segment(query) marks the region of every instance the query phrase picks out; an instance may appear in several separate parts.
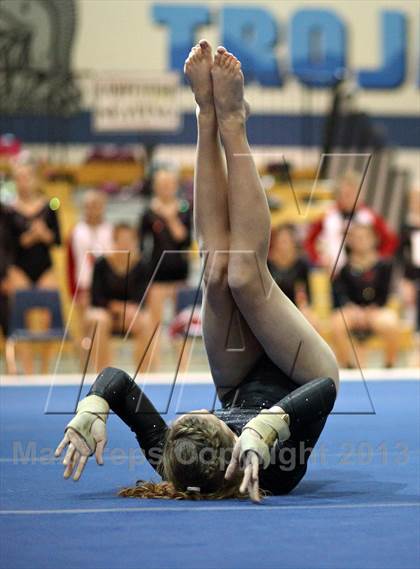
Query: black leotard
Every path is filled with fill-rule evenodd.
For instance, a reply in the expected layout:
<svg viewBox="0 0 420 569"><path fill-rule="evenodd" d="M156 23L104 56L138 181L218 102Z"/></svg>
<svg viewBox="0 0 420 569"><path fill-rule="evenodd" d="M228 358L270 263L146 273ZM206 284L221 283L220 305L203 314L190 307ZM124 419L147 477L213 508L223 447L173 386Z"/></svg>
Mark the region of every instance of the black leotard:
<svg viewBox="0 0 420 569"><path fill-rule="evenodd" d="M13 241L9 224L9 217L10 213L8 208L0 202L0 327L5 337L8 335L9 323L9 307L8 296L2 287L3 282L6 278L9 267L12 263L13 245Z"/></svg>
<svg viewBox="0 0 420 569"><path fill-rule="evenodd" d="M379 306L384 306L388 299L392 274L392 265L389 261L383 260L378 260L373 266L365 270L360 270L354 267L349 262L344 266L337 277L333 282L334 299L336 307L341 307L348 303L353 303L360 306L368 306L373 304Z"/></svg>
<svg viewBox="0 0 420 569"><path fill-rule="evenodd" d="M177 241L173 236L169 229L165 220L154 212L151 208L147 208L140 219L139 232L140 240L144 253L147 254L148 246L152 250L149 252L151 265L153 270L158 269L153 279L157 282L169 282L182 281L186 279L188 275L188 261L187 250L191 242L191 214L188 203L183 200L180 204L179 219L186 229L186 237L181 241Z"/></svg>
<svg viewBox="0 0 420 569"><path fill-rule="evenodd" d="M139 304L142 300L150 280L150 274L149 265L141 259L131 267L127 272L120 274L115 271L105 256L97 258L94 268L91 290L91 302L92 306L106 308L109 302L113 300L117 300Z"/></svg>
<svg viewBox="0 0 420 569"><path fill-rule="evenodd" d="M285 494L293 490L305 475L309 457L324 427L335 401L336 393L334 382L330 379L315 379L302 387L296 384L264 354L237 388L224 395L221 399L223 409L214 413L221 419L239 436L246 423L263 409L278 405L289 414L291 421L290 428L291 436L285 443L276 443L272 450L272 462L265 470L261 469L259 475L261 488L275 495Z"/></svg>
<svg viewBox="0 0 420 569"><path fill-rule="evenodd" d="M290 415L291 438L285 443L275 445L272 452L273 462L266 470L260 470L260 484L262 489L276 495L290 492L303 477L307 469L307 462L313 448L319 437L334 403L336 394L334 382L329 379L319 379L299 387L286 376L264 354L239 386L222 397L222 409L214 413L239 436L246 423L263 409L278 404ZM151 402L130 377L124 371L113 368L106 368L98 377L88 394L96 394L107 400L111 408L135 433L141 447L149 463L159 472L159 461L168 427Z"/></svg>
<svg viewBox="0 0 420 569"><path fill-rule="evenodd" d="M282 267L271 261L268 262L268 268L274 280L279 286L286 296L295 304L297 304L296 293L297 284L298 285L302 286L309 303L311 302L311 296L309 282L309 266L304 258L298 258L290 267Z"/></svg>
<svg viewBox="0 0 420 569"><path fill-rule="evenodd" d="M7 271L13 260L13 239L10 224L10 208L9 208L0 202L0 283L7 275Z"/></svg>
<svg viewBox="0 0 420 569"><path fill-rule="evenodd" d="M34 284L36 283L45 271L52 267L52 262L50 249L53 244L57 245L61 244L60 232L56 213L50 208L47 202L37 213L31 216L26 216L14 209L10 208L9 218L10 228L14 241L14 264L24 272ZM30 225L36 219L42 219L54 235L54 240L52 244L48 244L41 242L35 243L29 247L23 247L20 243L20 239L23 233L27 231Z"/></svg>

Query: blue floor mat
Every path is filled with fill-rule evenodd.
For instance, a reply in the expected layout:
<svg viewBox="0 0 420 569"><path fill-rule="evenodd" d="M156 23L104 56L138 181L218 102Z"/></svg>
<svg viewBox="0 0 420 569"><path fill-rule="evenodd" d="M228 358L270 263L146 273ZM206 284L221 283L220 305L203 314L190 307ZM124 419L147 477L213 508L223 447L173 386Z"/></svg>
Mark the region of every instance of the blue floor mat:
<svg viewBox="0 0 420 569"><path fill-rule="evenodd" d="M119 487L131 484L137 479L157 478L143 458L133 435L117 417L111 417L108 424L109 441L104 467L100 468L91 460L80 483L62 480L62 465L51 456L78 396L78 386L56 387L51 391L44 387L3 387L0 392L0 472L1 476L0 561L1 568L179 568L335 568L413 568L419 566L420 545L419 490L420 479L419 428L420 383L413 381L374 381L365 386L360 382L343 382L335 413L329 420L311 460L307 476L289 496L265 498L263 505L254 505L246 501L199 502L121 499L116 494ZM172 419L176 408L180 411L211 406L214 391L208 385L193 385L185 389L175 388L167 418ZM160 410L166 409L170 390L167 386L155 385L146 390Z"/></svg>

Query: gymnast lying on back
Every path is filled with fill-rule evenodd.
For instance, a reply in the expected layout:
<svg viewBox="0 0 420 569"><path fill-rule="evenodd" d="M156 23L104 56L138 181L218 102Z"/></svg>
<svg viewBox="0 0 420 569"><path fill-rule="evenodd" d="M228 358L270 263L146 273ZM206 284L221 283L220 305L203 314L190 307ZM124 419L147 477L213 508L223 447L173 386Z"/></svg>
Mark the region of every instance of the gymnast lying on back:
<svg viewBox="0 0 420 569"><path fill-rule="evenodd" d="M214 413L196 411L178 417L169 427L146 396L124 371L108 367L100 373L86 398L80 402L76 415L67 426L64 437L56 451L57 456L68 446L63 462L65 478L79 479L89 456L95 452L100 465L106 440L106 419L110 408L134 431L145 456L162 477L162 483L143 482L121 493L126 496L213 499L247 496L258 502L262 493L285 494L295 488L306 472L309 456L320 435L334 404L338 387L338 368L332 351L299 311L274 282L267 268L270 228L269 210L247 139L246 126L248 107L244 100L244 83L240 61L220 46L214 57L207 42L203 39L191 52L184 66L197 103L198 142L195 175L194 219L197 236L205 264L204 272L203 335L211 372L223 409ZM225 173L221 141L228 166ZM227 345L244 347L230 350Z"/></svg>

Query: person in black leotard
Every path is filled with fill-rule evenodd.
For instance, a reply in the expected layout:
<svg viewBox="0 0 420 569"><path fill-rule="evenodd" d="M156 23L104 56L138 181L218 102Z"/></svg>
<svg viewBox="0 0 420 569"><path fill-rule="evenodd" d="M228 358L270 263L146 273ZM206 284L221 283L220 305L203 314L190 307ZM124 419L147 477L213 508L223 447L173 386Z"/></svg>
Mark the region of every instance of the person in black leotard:
<svg viewBox="0 0 420 569"><path fill-rule="evenodd" d="M51 252L52 247L61 243L60 231L56 212L50 208L49 203L41 193L40 188L41 183L36 163L28 152L24 151L10 163L17 194L15 202L11 205L9 215L9 223L13 241L13 254L12 263L8 275L11 297L15 291L34 287L54 290L58 288L58 282L54 273ZM24 343L19 343L17 350L18 359L21 363L25 374L31 374L34 370L33 347ZM41 352L41 373L48 373L50 360L54 346L51 344ZM47 310L43 310L39 322L43 329L48 329L51 317Z"/></svg>
<svg viewBox="0 0 420 569"><path fill-rule="evenodd" d="M116 332L124 334L129 331L135 336L135 346L134 355L136 363L142 357L146 343L150 335L150 317L144 297L150 278L150 265L139 255L135 230L127 224L121 223L114 226L113 237L113 246L111 251L97 259L94 266L90 297L91 306L88 310L86 316L86 333L89 337L93 337L96 344L95 355L96 359L95 364L96 369L101 369L107 366L112 361L110 340L111 334Z"/></svg>
<svg viewBox="0 0 420 569"><path fill-rule="evenodd" d="M420 186L415 189L412 189L409 194L409 207L404 224L402 228L400 251L398 257L400 259L402 272L401 290L404 307L407 312L406 317L412 321L417 332L420 332Z"/></svg>
<svg viewBox="0 0 420 569"><path fill-rule="evenodd" d="M371 225L361 224L353 222L346 241L349 252L348 260L333 282L333 292L336 309L332 317L332 328L336 353L340 364L344 367L353 365L350 359L350 344L348 336L348 330L352 331L356 339L363 341L373 333L380 335L385 343L385 349L386 367L394 366L399 347L398 342L399 320L395 311L386 306L391 290L392 265L390 261L382 259L378 257L376 236Z"/></svg>
<svg viewBox="0 0 420 569"><path fill-rule="evenodd" d="M153 176L153 197L150 204L142 214L139 225L139 233L143 250L150 248L151 263L153 270L157 269L155 283L172 283L180 281L185 281L188 275L188 257L179 251L188 249L191 243L191 214L188 202L177 197L178 185L178 176L175 171L167 169L158 169ZM169 251L178 251L178 253L172 253L162 258L163 253Z"/></svg>
<svg viewBox="0 0 420 569"><path fill-rule="evenodd" d="M139 235L143 253L150 259L152 270L155 271L149 297L150 310L154 328L161 322L165 304L168 300L175 305L177 291L184 285L188 276L189 266L188 249L191 243L191 213L189 203L178 198L179 179L176 171L169 169L160 168L154 172L152 184L153 194L150 204L142 214L139 224ZM155 342L153 366L158 368L160 347L158 334Z"/></svg>
<svg viewBox="0 0 420 569"><path fill-rule="evenodd" d="M222 409L214 413L203 410L182 415L169 426L131 378L122 370L107 368L100 373L87 397L79 403L77 413L67 426L64 437L55 452L58 457L66 447L64 476L79 479L89 456L95 452L99 465L103 462L103 449L106 443L106 418L110 408L133 430L146 457L164 479L160 484L141 482L136 487L122 491L124 496L220 499L248 494L255 501L260 500L260 486L263 491L279 494L290 492L306 473L308 458L334 405L339 381L337 364L332 351L272 279L267 266L270 232L269 210L247 140L245 125L247 106L243 98L243 77L238 59L221 47L213 58L208 42L203 40L190 52L185 68L197 102L198 139L195 178L195 224L204 266L203 334L210 368ZM223 142L227 163L227 177L224 171L220 138Z"/></svg>
<svg viewBox="0 0 420 569"><path fill-rule="evenodd" d="M290 225L282 225L273 229L272 233L268 264L269 269L275 281L292 302L297 305L306 306L310 300L309 271L309 265L303 257L299 254L294 227Z"/></svg>
<svg viewBox="0 0 420 569"><path fill-rule="evenodd" d="M39 182L35 162L25 153L12 164L12 173L16 185L17 197L15 202L10 209L10 226L14 239L14 265L11 274L11 284L14 289L25 288L36 286L44 288L57 288L57 282L52 271L51 246L61 244L59 225L56 212L51 209L48 202L39 192Z"/></svg>
<svg viewBox="0 0 420 569"><path fill-rule="evenodd" d="M310 279L310 268L306 258L300 252L295 227L292 225L283 224L273 229L271 239L268 261L268 268L274 280L284 293L300 310L314 327L318 328L317 318L310 306L311 300Z"/></svg>
<svg viewBox="0 0 420 569"><path fill-rule="evenodd" d="M9 305L8 301L9 291L8 274L12 259L13 248L12 243L12 237L9 222L9 208L0 201L0 328L4 337L7 337L9 326Z"/></svg>

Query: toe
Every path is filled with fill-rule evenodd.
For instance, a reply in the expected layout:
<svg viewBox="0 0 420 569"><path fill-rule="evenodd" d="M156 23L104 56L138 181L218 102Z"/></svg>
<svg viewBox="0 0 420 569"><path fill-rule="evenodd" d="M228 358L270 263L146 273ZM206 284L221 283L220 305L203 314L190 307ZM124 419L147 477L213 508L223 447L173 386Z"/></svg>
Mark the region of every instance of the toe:
<svg viewBox="0 0 420 569"><path fill-rule="evenodd" d="M222 54L221 63L223 67L227 68L229 63L229 56L227 52L226 52Z"/></svg>
<svg viewBox="0 0 420 569"><path fill-rule="evenodd" d="M201 52L203 57L210 59L213 59L212 55L212 51L211 46L208 42L207 40L201 40L200 43Z"/></svg>
<svg viewBox="0 0 420 569"><path fill-rule="evenodd" d="M227 68L231 71L233 71L236 61L236 59L234 56L230 55L228 58L227 63Z"/></svg>
<svg viewBox="0 0 420 569"><path fill-rule="evenodd" d="M227 51L225 47L224 46L220 46L217 48L217 52L221 54L225 53Z"/></svg>
<svg viewBox="0 0 420 569"><path fill-rule="evenodd" d="M220 66L221 66L222 58L221 54L218 52L216 52L214 59L214 61L215 65Z"/></svg>

